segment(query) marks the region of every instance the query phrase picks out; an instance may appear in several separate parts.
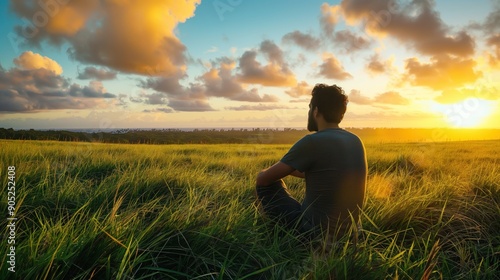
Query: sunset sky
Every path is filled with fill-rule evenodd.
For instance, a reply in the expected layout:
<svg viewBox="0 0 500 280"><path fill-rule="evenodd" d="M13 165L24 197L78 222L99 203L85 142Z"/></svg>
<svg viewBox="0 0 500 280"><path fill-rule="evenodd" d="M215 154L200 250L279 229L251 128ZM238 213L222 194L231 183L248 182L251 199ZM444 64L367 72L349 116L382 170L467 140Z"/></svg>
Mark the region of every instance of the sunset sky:
<svg viewBox="0 0 500 280"><path fill-rule="evenodd" d="M0 127L17 129L82 128L169 128L290 127L305 128L311 89L317 83L336 84L342 87L350 99L342 127L469 127L500 128L500 1L480 0L433 1L429 0L398 1L384 0L302 1L208 0L12 0L0 2L0 34L3 38L0 47Z"/></svg>

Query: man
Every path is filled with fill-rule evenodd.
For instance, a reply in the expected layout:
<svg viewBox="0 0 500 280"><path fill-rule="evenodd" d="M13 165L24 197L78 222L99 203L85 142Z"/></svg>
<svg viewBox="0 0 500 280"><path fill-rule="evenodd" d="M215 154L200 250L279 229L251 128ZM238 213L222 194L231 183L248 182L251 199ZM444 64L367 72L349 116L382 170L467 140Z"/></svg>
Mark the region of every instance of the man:
<svg viewBox="0 0 500 280"><path fill-rule="evenodd" d="M257 198L265 215L271 218L276 219L285 226L305 232L323 235L338 238L348 232L352 222L358 223L359 211L363 205L367 172L367 167L364 147L360 139L355 135L338 127L345 113L348 99L341 88L335 85L329 86L322 84L317 84L312 91L312 96L309 106L307 130L317 133L308 135L296 142L280 161L268 168L261 171L257 177L256 188ZM300 203L290 196L282 179L289 175L305 178L306 185L304 202Z"/></svg>

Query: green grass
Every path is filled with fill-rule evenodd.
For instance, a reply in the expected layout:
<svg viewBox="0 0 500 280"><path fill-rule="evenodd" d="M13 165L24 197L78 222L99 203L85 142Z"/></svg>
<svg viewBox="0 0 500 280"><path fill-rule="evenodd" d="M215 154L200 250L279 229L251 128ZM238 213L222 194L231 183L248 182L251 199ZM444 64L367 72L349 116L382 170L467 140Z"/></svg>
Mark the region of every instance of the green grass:
<svg viewBox="0 0 500 280"><path fill-rule="evenodd" d="M8 245L4 238L0 247L0 279L330 279L500 279L500 141L451 142L443 143L366 144L369 169L366 204L362 217L362 229L357 246L347 242L328 253L321 253L302 243L296 236L270 226L257 212L254 203L254 180L257 172L280 159L291 145L127 145L22 141L0 141L0 182L7 187L7 166L16 166L17 229L16 234L16 274L7 271ZM303 199L304 182L296 178L286 178L286 182L295 198ZM7 189L3 187L0 208L7 213Z"/></svg>

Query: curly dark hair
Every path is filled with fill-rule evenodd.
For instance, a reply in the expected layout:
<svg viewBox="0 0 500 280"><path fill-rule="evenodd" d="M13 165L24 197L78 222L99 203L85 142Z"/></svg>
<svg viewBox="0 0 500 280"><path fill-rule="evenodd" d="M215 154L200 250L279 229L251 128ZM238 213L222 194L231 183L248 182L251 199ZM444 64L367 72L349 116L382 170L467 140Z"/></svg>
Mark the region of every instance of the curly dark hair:
<svg viewBox="0 0 500 280"><path fill-rule="evenodd" d="M339 123L341 122L346 111L348 100L347 96L342 88L336 85L329 86L325 84L316 84L312 91L312 97L310 105L312 111L316 107L318 108L318 112L323 116L326 122L333 123Z"/></svg>

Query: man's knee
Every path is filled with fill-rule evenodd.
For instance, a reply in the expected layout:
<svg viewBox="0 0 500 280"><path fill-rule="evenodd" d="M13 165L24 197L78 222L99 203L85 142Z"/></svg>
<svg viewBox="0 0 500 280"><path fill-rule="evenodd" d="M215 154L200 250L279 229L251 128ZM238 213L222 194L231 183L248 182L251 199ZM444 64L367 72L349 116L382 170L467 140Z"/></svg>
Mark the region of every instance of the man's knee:
<svg viewBox="0 0 500 280"><path fill-rule="evenodd" d="M282 180L278 180L269 185L265 186L260 185L256 185L255 190L255 194L258 199L262 199L265 197L269 196L274 197L275 195L284 191L286 191L286 187L283 181Z"/></svg>

